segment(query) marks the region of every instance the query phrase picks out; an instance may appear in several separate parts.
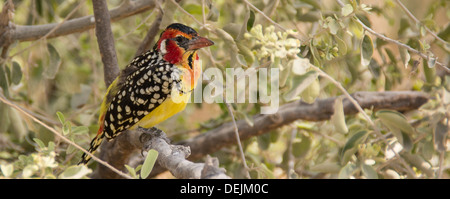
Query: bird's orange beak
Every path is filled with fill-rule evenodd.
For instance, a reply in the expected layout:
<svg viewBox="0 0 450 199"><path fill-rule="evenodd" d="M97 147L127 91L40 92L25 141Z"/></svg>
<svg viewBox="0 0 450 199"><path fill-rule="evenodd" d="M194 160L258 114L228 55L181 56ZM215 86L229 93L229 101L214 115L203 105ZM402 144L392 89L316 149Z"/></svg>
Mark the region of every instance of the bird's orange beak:
<svg viewBox="0 0 450 199"><path fill-rule="evenodd" d="M214 44L214 42L204 37L198 36L196 36L188 42L188 49L186 50L196 50L201 48L210 46Z"/></svg>

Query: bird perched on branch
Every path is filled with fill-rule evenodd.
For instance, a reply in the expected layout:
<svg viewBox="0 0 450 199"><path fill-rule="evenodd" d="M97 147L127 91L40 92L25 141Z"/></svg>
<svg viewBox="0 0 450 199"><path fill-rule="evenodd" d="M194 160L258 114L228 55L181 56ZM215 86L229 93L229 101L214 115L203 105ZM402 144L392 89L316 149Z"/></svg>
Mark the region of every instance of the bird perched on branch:
<svg viewBox="0 0 450 199"><path fill-rule="evenodd" d="M135 129L139 127L150 128L174 115L184 109L191 92L196 85L202 70L197 50L201 48L210 46L214 44L211 40L200 36L193 28L177 23L168 26L161 34L160 38L155 45L153 49L133 59L131 63L122 70L119 75L112 83L109 87L101 105L99 120L99 129L97 134L90 144L89 152L93 153L103 141L104 137L111 140L123 132L129 129ZM86 164L92 157L84 153L79 164Z"/></svg>

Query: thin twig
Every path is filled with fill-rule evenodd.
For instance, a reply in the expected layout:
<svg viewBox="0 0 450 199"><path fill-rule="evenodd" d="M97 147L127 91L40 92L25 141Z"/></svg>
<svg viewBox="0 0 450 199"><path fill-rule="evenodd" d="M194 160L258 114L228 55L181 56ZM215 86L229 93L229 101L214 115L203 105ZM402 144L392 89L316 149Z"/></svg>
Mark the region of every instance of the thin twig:
<svg viewBox="0 0 450 199"><path fill-rule="evenodd" d="M8 57L11 58L24 52L32 47L42 40L46 39L46 38L52 34L58 29L74 14L75 14L78 9L84 4L86 0L83 0L59 23L46 34L25 48L21 50L10 56Z"/></svg>
<svg viewBox="0 0 450 199"><path fill-rule="evenodd" d="M419 21L404 5L400 0L395 0L396 2L400 7L408 16L411 19L417 24L418 24L424 27L426 31L432 35L435 38L439 41L443 43L444 45L448 45L448 42L447 42L441 38L432 31L426 26Z"/></svg>
<svg viewBox="0 0 450 199"><path fill-rule="evenodd" d="M157 3L158 13L155 19L151 25L144 39L141 43L138 49L135 54L135 56L137 56L143 53L151 48L151 44L152 44L158 32L163 18L164 12L159 3Z"/></svg>
<svg viewBox="0 0 450 199"><path fill-rule="evenodd" d="M250 179L251 178L249 173L249 169L247 165L244 152L241 144L238 127L236 123L236 122L231 105L229 103L225 102L227 108L232 119L235 134L239 149L242 161L244 166L246 178Z"/></svg>
<svg viewBox="0 0 450 199"><path fill-rule="evenodd" d="M274 21L269 17L262 11L257 8L257 7L252 4L247 0L243 0L246 4L256 11L260 14L270 22L280 29L284 31L287 31L287 29L283 27L279 24Z"/></svg>
<svg viewBox="0 0 450 199"><path fill-rule="evenodd" d="M385 41L387 41L395 44L400 47L407 49L410 52L412 52L418 55L424 59L429 60L430 58L429 56L424 54L417 50L409 46L398 41L385 36L375 31L369 27L364 24L360 19L355 16L356 21L367 31L377 37ZM448 73L450 73L450 69L444 64L437 61L435 63L443 69ZM342 8L344 5L340 0L336 0L336 1Z"/></svg>
<svg viewBox="0 0 450 199"><path fill-rule="evenodd" d="M291 179L293 174L295 173L294 167L295 163L294 158L295 160L295 158L293 154L293 142L297 134L298 130L299 129L295 126L293 126L290 134L290 138L288 140L288 150L288 169L287 171L288 175L288 179Z"/></svg>
<svg viewBox="0 0 450 199"><path fill-rule="evenodd" d="M22 108L10 101L5 98L3 94L0 93L0 100L4 103L17 110L23 114L52 132L54 134L65 142L73 146L87 154L91 156L93 160L97 161L98 162L108 168L112 170L112 171L125 178L132 179L130 176L118 170L110 165L106 162L98 158L92 154L90 153L82 147L78 145L62 135L55 129L49 126L35 117L28 113L29 111Z"/></svg>
<svg viewBox="0 0 450 199"><path fill-rule="evenodd" d="M185 14L192 18L197 24L198 22L198 24L203 26L205 24L203 24L199 21L192 15L180 6L179 3L174 0L171 0L177 7L178 8Z"/></svg>
<svg viewBox="0 0 450 199"><path fill-rule="evenodd" d="M125 34L121 36L117 39L115 40L117 41L127 38L129 35L133 33L140 27L148 21L155 11L155 8L151 13L147 15L147 16L143 21L142 19L141 23L136 26L131 30Z"/></svg>

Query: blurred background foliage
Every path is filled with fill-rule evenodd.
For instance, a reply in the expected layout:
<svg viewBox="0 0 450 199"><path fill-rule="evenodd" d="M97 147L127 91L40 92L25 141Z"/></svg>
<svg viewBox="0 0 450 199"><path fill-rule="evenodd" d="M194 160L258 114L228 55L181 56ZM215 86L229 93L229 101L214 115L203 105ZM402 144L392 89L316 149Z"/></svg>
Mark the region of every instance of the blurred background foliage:
<svg viewBox="0 0 450 199"><path fill-rule="evenodd" d="M448 43L439 42L425 30L424 25L448 42L450 35L450 6L447 0L414 0L404 1L405 6L420 20L422 25L416 24L401 10L395 0L357 0L345 1L343 9L334 0L263 0L250 2L276 23L269 22L262 14L247 6L246 0L183 0L179 3L186 12L177 7L173 1L167 0L162 5L165 14L160 29L173 22L187 24L215 42L214 46L200 51L204 68L247 68L270 67L280 68L280 104L300 99L311 104L317 98L333 97L343 94L335 85L320 77L308 66L308 62L320 68L343 85L349 93L360 91L387 91L410 90L426 92L432 98L418 110L402 113L386 110L376 112L365 110L395 150L402 155L402 161L394 157L384 141L373 134L373 130L361 115L345 116L337 102L332 120L319 122L299 121L259 136L243 141L245 154L252 178L450 178L450 161L448 146L450 87L450 75L434 64L436 60L447 65L450 60ZM31 42L16 42L9 48L8 59L1 59L0 84L4 96L24 108L41 121L55 128L66 137L85 148L98 128L97 121L99 107L106 89L103 79L103 69L94 29L41 41L30 47ZM88 167L76 166L82 152L55 137L53 133L4 103L0 103L0 178L87 178L97 164ZM231 120L223 103L189 103L185 111L157 126L176 141L189 138L216 127ZM35 25L61 22L81 1L67 0L14 0L15 12L13 23L20 25ZM157 14L150 10L112 23L119 66L123 68L129 63ZM219 158L220 166L227 169L227 174L234 178L244 178L243 166L237 147L233 146L219 151L211 155ZM416 55L367 33L356 21L356 17L377 32L406 44L435 59L425 60ZM245 120L251 125L253 115L258 114L262 104L234 103L233 107L238 120ZM71 18L93 15L91 1L85 1ZM124 1L112 0L107 2L110 9L118 6ZM158 178L171 178L170 173L164 172Z"/></svg>

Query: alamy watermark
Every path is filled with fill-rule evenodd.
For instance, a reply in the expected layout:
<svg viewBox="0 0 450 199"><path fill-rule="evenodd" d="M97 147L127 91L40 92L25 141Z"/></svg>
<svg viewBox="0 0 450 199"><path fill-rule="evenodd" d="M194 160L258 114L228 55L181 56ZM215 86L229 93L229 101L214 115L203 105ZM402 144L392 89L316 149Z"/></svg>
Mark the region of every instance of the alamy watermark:
<svg viewBox="0 0 450 199"><path fill-rule="evenodd" d="M192 92L193 97L186 99L188 103L259 103L263 104L260 110L262 114L272 114L277 112L279 107L279 68L249 68L245 69L241 68L226 68L224 72L218 68L207 68L203 73L198 80L198 83L196 87ZM201 82L206 79L207 85L203 88ZM172 99L177 103L176 99L181 99L176 97Z"/></svg>

